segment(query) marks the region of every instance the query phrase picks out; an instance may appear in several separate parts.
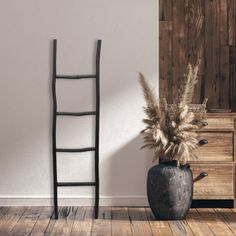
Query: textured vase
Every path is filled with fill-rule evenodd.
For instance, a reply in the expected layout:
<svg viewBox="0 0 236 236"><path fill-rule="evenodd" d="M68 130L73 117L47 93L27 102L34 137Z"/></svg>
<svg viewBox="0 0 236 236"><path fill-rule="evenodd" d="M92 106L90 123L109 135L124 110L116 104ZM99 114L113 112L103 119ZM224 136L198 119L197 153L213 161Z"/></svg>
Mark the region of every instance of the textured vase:
<svg viewBox="0 0 236 236"><path fill-rule="evenodd" d="M164 162L153 167L149 169L148 173L147 182L147 187L148 199L150 207L156 219L165 220L177 220L184 219L187 214L192 202L193 188L193 179L192 172L189 167L189 164L178 168L176 160L171 162Z"/></svg>

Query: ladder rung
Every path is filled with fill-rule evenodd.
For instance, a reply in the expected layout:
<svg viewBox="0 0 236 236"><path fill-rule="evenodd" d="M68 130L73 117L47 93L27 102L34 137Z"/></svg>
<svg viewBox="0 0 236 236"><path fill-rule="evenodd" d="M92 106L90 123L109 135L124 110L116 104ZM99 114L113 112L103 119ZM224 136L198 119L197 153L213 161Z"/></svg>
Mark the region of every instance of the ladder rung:
<svg viewBox="0 0 236 236"><path fill-rule="evenodd" d="M56 78L59 79L81 79L92 78L96 78L96 75L56 75Z"/></svg>
<svg viewBox="0 0 236 236"><path fill-rule="evenodd" d="M81 116L92 115L96 115L96 111L89 111L87 112L59 112L55 113L58 115L65 116Z"/></svg>
<svg viewBox="0 0 236 236"><path fill-rule="evenodd" d="M91 151L95 151L95 147L89 147L87 148L76 149L58 148L55 150L58 152L84 152Z"/></svg>
<svg viewBox="0 0 236 236"><path fill-rule="evenodd" d="M94 182L58 182L57 185L58 186L70 187L73 186L71 187L76 186L94 186L97 184Z"/></svg>

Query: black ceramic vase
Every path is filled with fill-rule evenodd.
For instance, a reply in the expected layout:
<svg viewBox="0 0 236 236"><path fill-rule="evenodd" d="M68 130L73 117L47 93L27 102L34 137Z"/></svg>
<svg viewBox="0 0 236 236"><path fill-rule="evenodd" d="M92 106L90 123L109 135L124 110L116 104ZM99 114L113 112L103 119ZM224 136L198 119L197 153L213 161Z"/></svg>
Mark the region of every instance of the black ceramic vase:
<svg viewBox="0 0 236 236"><path fill-rule="evenodd" d="M184 219L187 214L192 202L193 188L193 179L192 172L189 167L189 165L186 165L178 167L177 165L177 161L172 161L170 162L163 162L149 169L148 173L147 182L147 187L148 199L150 207L156 219L165 220L179 220Z"/></svg>

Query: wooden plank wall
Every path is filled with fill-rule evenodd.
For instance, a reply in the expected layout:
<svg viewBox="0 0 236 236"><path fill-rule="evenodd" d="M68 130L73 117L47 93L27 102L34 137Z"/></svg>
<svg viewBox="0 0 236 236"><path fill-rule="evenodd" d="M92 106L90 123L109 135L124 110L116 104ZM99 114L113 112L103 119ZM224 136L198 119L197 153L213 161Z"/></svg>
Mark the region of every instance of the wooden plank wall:
<svg viewBox="0 0 236 236"><path fill-rule="evenodd" d="M230 109L236 112L236 0L159 0L159 9L160 37L159 41L160 51L160 97L166 97L169 103L176 102L176 98L178 94L179 83L185 71L188 62L194 64L200 62L199 77L199 82L196 89L193 103L201 103L206 96L208 99L208 108L215 109Z"/></svg>

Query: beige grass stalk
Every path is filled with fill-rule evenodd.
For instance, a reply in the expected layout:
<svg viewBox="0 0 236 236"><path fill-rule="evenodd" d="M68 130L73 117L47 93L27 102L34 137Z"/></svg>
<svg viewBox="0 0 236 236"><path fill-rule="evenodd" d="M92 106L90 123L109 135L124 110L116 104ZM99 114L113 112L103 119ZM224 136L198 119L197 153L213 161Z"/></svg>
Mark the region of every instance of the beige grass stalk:
<svg viewBox="0 0 236 236"><path fill-rule="evenodd" d="M167 160L177 160L184 164L191 159L196 158L194 150L198 148L197 132L202 126L202 116L196 116L191 112L189 110L189 104L191 103L194 91L194 87L197 82L198 65L193 68L190 64L187 67L186 73L180 87L178 101L175 105L169 106L164 98L161 102L156 98L156 93L151 88L145 78L140 72L139 76L139 80L142 87L146 105L144 109L146 116L143 120L146 126L142 132L144 137L144 144L142 148L147 147L155 150L155 158L161 158Z"/></svg>

